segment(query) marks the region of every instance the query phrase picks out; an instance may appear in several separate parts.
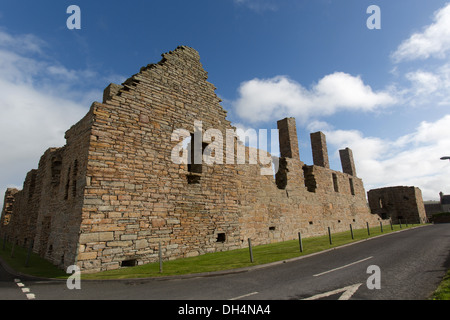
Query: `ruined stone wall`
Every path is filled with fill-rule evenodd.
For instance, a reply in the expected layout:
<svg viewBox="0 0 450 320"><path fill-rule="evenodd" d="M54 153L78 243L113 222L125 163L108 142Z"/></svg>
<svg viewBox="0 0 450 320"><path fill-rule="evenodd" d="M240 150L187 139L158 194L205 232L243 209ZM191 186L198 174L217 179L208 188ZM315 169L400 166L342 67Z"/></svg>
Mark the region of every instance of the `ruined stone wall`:
<svg viewBox="0 0 450 320"><path fill-rule="evenodd" d="M381 217L370 213L365 196L365 192L362 180L355 176L329 169L325 135L320 132L311 135L313 146L321 147L314 159L318 165L305 165L299 158L295 120L291 118L278 121L280 145L280 170L275 181L271 176L259 176L257 167L246 166L242 169L244 173L240 182L240 209L241 213L240 222L242 239L252 238L252 242L258 244L295 239L300 231L305 236L313 236L325 234L328 227L334 232L345 231L349 229L349 224L356 228L365 227L367 222L371 225L376 225ZM294 150L281 149L284 139L289 140ZM319 137L320 143L315 144L314 137ZM289 130L281 127L290 126ZM282 180L278 175L282 175Z"/></svg>
<svg viewBox="0 0 450 320"><path fill-rule="evenodd" d="M6 192L5 192L3 208L2 210L0 222L0 234L6 234L6 231L10 222L12 214L13 214L13 207L15 200L15 198L16 194L20 191L15 188L7 188Z"/></svg>
<svg viewBox="0 0 450 320"><path fill-rule="evenodd" d="M84 118L66 132L66 146L50 149L42 156L38 169L30 172L21 191L15 195L10 232L14 237L34 239L34 250L57 265L65 267L76 262L86 273L157 261L160 242L164 259L173 259L247 246L248 237L256 244L293 239L301 232L306 236L325 234L328 226L334 231L348 230L350 222L355 227L378 223L379 216L370 213L362 180L356 176L351 149L341 151L343 172L329 170L325 136L320 132L311 135L315 165L305 165L300 159L295 119L288 118L278 121L280 148L279 170L274 177L260 173L267 165L251 163L252 149L244 146L245 160L242 164L237 154L240 144L229 121L212 84L208 82L197 51L188 47L180 47L165 54L159 63L146 66L121 85L111 84L105 89L102 103L94 102ZM173 158L185 154L185 159L196 160L195 150L208 154L219 163L175 163ZM176 149L186 137L192 139L184 148Z"/></svg>
<svg viewBox="0 0 450 320"><path fill-rule="evenodd" d="M8 224L3 225L2 230L2 237L6 234L7 240L19 245L25 246L34 238L37 213L36 209L39 205L40 201L40 191L38 171L34 169L28 172L24 182L23 189L13 193L15 194L9 193L9 199L10 215Z"/></svg>
<svg viewBox="0 0 450 320"><path fill-rule="evenodd" d="M157 260L159 241L164 249L163 256L170 259L237 247L239 236L236 171L233 165L202 166L202 171L189 172L188 165L172 163L171 156L172 150L182 140L171 138L175 129L184 129L194 135L194 121L202 120L202 128L198 131L203 133L210 128L218 129L225 136L226 129L232 128L220 103L220 99L214 93L215 87L206 81L207 73L203 70L196 50L181 46L175 51L165 54L160 63L142 68L140 72L127 80L121 88L116 85L109 87L103 104L96 104L93 111L95 118L92 131L87 172L88 183L85 195L78 262L83 269L97 270L118 268L123 263L133 264L135 260L141 263ZM226 234L225 242L218 235L222 233Z"/></svg>
<svg viewBox="0 0 450 320"><path fill-rule="evenodd" d="M91 110L85 117L67 131L65 135L66 143L64 147L49 154L43 165L46 169L46 177L44 184L45 191L42 195L43 203L40 208L38 217L35 250L55 264L66 267L76 262L79 232L86 180L86 173L88 149L92 116Z"/></svg>
<svg viewBox="0 0 450 320"><path fill-rule="evenodd" d="M62 148L50 148L40 158L38 169L33 169L28 173L23 185L23 189L14 194L14 198L10 223L0 230L4 237L5 233L9 241L13 241L19 245L27 247L33 242L33 251L58 266L65 267L75 263L83 197L84 192L87 151L88 134L91 121L86 117L66 132L67 145Z"/></svg>
<svg viewBox="0 0 450 320"><path fill-rule="evenodd" d="M369 190L368 195L368 200L370 208L373 213L377 214L386 219L392 219L393 223L405 222L412 223L423 223L427 221L426 215L420 188L414 187L396 186L398 187L389 187Z"/></svg>

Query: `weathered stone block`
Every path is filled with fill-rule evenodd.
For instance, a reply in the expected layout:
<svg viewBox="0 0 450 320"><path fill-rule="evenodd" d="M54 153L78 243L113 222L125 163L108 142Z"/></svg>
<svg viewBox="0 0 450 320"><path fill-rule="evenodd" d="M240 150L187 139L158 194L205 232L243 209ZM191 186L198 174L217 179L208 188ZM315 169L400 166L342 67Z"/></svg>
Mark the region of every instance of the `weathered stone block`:
<svg viewBox="0 0 450 320"><path fill-rule="evenodd" d="M137 240L135 245L136 249L142 249L147 247L148 245L148 241L145 239L139 239L141 240Z"/></svg>
<svg viewBox="0 0 450 320"><path fill-rule="evenodd" d="M79 261L88 260L92 260L97 258L97 252L85 252L83 253L79 253L78 258Z"/></svg>
<svg viewBox="0 0 450 320"><path fill-rule="evenodd" d="M132 242L133 241L109 241L108 243L107 241L107 246L110 247L127 247L131 246Z"/></svg>

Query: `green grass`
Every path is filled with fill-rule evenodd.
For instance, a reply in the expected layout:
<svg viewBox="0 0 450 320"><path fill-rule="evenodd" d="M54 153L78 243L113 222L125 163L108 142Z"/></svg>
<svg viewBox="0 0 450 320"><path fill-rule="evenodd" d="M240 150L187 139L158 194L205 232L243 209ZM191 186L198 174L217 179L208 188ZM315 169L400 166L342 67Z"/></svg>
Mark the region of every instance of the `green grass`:
<svg viewBox="0 0 450 320"><path fill-rule="evenodd" d="M433 300L450 300L450 270L448 270L446 275L437 289L433 294L431 298Z"/></svg>
<svg viewBox="0 0 450 320"><path fill-rule="evenodd" d="M252 248L254 261L250 263L249 249L245 248L229 251L210 253L199 256L168 261L163 261L163 272L159 273L159 262L137 266L111 270L93 274L83 274L81 279L115 279L138 278L155 277L210 272L248 267L277 261L281 261L302 256L380 235L407 228L405 225L394 225L393 231L389 225L384 225L382 234L379 226L370 228L370 237L366 229L353 230L354 236L353 241L349 231L332 234L332 242L330 246L328 235L303 239L303 253L300 252L298 239L265 245L256 246ZM0 256L14 269L22 273L49 278L63 278L68 276L63 271L58 269L50 263L40 258L36 254L32 254L28 268L24 267L27 250L16 246L14 258L10 258L11 247L7 245L5 251L0 247ZM409 224L408 228L416 226Z"/></svg>
<svg viewBox="0 0 450 320"><path fill-rule="evenodd" d="M57 268L47 260L43 259L38 255L34 253L31 253L28 262L28 266L25 266L27 259L28 254L28 250L19 246L14 246L14 252L13 257L11 257L12 247L11 243L6 243L3 247L3 240L1 240L0 251L0 256L11 268L17 272L25 274L39 277L50 278L66 278L69 276L62 270Z"/></svg>

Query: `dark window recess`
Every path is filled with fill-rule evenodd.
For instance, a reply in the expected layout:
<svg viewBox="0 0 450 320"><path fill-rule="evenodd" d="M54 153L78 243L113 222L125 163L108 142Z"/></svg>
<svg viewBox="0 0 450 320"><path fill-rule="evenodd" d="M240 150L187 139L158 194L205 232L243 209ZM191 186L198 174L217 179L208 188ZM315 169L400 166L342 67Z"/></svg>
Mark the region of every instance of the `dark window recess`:
<svg viewBox="0 0 450 320"><path fill-rule="evenodd" d="M73 174L72 181L72 195L75 199L76 195L77 189L77 184L78 166L78 160L75 160L74 162L74 166L72 176Z"/></svg>
<svg viewBox="0 0 450 320"><path fill-rule="evenodd" d="M200 163L195 163L195 143L194 138L195 140L195 135L191 133L191 137L190 148L187 149L189 150L188 157L189 161L188 166L188 171L192 173L202 173L202 168L203 154L208 145L208 143L202 142L201 154L199 155L199 159L196 161L199 162L200 160Z"/></svg>
<svg viewBox="0 0 450 320"><path fill-rule="evenodd" d="M309 221L309 225L313 225L313 221Z"/></svg>
<svg viewBox="0 0 450 320"><path fill-rule="evenodd" d="M339 192L339 190L337 176L335 173L332 173L332 177L334 189L335 192Z"/></svg>
<svg viewBox="0 0 450 320"><path fill-rule="evenodd" d="M272 227L269 227L270 232L271 231L275 231L276 227L274 226L270 226Z"/></svg>
<svg viewBox="0 0 450 320"><path fill-rule="evenodd" d="M304 175L304 182L308 192L310 192L315 193L317 188L315 177L312 171L313 171L313 166L306 166L306 165L302 167Z"/></svg>
<svg viewBox="0 0 450 320"><path fill-rule="evenodd" d="M52 159L51 168L51 176L52 174L51 183L54 188L60 184L61 169L62 163L60 157L55 157Z"/></svg>
<svg viewBox="0 0 450 320"><path fill-rule="evenodd" d="M120 266L123 267L132 267L137 265L137 260L135 259L128 259L130 260L125 260L121 262Z"/></svg>
<svg viewBox="0 0 450 320"><path fill-rule="evenodd" d="M36 171L33 170L31 174L31 176L29 188L28 200L30 201L34 194L35 189L36 185Z"/></svg>
<svg viewBox="0 0 450 320"><path fill-rule="evenodd" d="M349 178L350 190L352 195L355 195L354 187L353 183L353 179L351 178Z"/></svg>
<svg viewBox="0 0 450 320"><path fill-rule="evenodd" d="M275 179L278 189L285 189L287 185L287 170L288 172L287 166L287 162L285 158L281 157L279 159L279 164L278 170L275 175Z"/></svg>
<svg viewBox="0 0 450 320"><path fill-rule="evenodd" d="M226 234L224 233L219 233L217 234L217 238L216 242L222 242L222 243L226 241Z"/></svg>
<svg viewBox="0 0 450 320"><path fill-rule="evenodd" d="M70 166L67 172L67 181L65 186L65 190L64 199L67 200L69 195L70 183L70 175L71 169Z"/></svg>
<svg viewBox="0 0 450 320"><path fill-rule="evenodd" d="M200 175L192 174L188 174L187 177L188 184L200 184L201 175L200 177Z"/></svg>

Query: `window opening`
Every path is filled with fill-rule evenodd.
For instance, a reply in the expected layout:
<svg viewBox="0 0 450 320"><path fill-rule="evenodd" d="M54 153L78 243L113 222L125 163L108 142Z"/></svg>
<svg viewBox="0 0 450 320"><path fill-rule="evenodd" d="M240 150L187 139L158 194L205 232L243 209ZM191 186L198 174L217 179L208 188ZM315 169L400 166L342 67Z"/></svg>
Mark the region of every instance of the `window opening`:
<svg viewBox="0 0 450 320"><path fill-rule="evenodd" d="M353 183L353 179L351 178L349 178L350 190L352 195L355 195L354 187Z"/></svg>
<svg viewBox="0 0 450 320"><path fill-rule="evenodd" d="M335 173L332 173L333 184L334 190L335 192L339 192L339 190L337 176Z"/></svg>
<svg viewBox="0 0 450 320"><path fill-rule="evenodd" d="M125 260L121 262L120 266L123 267L132 267L137 265L137 260L135 259L128 259L130 260Z"/></svg>
<svg viewBox="0 0 450 320"><path fill-rule="evenodd" d="M215 242L220 242L222 243L226 241L226 234L224 233L218 233L217 236L217 241Z"/></svg>

